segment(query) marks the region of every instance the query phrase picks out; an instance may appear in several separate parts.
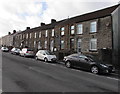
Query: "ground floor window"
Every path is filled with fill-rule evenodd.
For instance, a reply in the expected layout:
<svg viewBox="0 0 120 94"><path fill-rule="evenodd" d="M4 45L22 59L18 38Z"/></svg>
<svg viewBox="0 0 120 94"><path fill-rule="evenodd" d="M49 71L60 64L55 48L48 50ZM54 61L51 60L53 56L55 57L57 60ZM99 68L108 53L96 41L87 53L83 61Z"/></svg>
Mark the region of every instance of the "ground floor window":
<svg viewBox="0 0 120 94"><path fill-rule="evenodd" d="M82 45L81 41L82 43L81 39L77 39L77 52L81 52L81 43Z"/></svg>
<svg viewBox="0 0 120 94"><path fill-rule="evenodd" d="M73 50L74 50L74 38L71 38L70 41L70 49Z"/></svg>
<svg viewBox="0 0 120 94"><path fill-rule="evenodd" d="M45 41L45 48L47 48L47 41Z"/></svg>
<svg viewBox="0 0 120 94"><path fill-rule="evenodd" d="M61 40L61 49L64 49L64 40Z"/></svg>
<svg viewBox="0 0 120 94"><path fill-rule="evenodd" d="M54 45L54 40L52 40L50 45L50 49L53 53Z"/></svg>
<svg viewBox="0 0 120 94"><path fill-rule="evenodd" d="M36 47L36 41L34 41L34 47Z"/></svg>
<svg viewBox="0 0 120 94"><path fill-rule="evenodd" d="M90 39L90 50L95 51L97 50L97 39Z"/></svg>
<svg viewBox="0 0 120 94"><path fill-rule="evenodd" d="M41 42L39 40L38 45L38 49L41 49Z"/></svg>

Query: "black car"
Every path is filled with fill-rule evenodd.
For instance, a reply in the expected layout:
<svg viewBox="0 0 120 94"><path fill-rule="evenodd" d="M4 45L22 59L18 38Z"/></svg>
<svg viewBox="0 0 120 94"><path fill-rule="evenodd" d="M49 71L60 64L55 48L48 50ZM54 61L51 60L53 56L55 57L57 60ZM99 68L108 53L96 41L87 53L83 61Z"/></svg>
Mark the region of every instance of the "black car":
<svg viewBox="0 0 120 94"><path fill-rule="evenodd" d="M65 61L65 63L66 67L71 68L69 67L74 67L79 68L90 71L95 74L104 73L110 73L115 71L115 69L112 65L108 64L103 64L103 63L92 56L89 56L81 54L71 54L73 55L65 56L63 60Z"/></svg>

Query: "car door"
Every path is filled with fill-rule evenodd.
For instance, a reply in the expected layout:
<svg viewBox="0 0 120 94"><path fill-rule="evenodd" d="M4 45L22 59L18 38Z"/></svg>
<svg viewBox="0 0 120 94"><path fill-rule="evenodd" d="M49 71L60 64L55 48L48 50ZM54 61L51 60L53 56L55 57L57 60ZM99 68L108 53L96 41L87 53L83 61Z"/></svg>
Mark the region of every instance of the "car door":
<svg viewBox="0 0 120 94"><path fill-rule="evenodd" d="M80 55L78 61L78 63L77 63L80 68L85 69L89 69L90 65L90 61L89 60L86 56Z"/></svg>

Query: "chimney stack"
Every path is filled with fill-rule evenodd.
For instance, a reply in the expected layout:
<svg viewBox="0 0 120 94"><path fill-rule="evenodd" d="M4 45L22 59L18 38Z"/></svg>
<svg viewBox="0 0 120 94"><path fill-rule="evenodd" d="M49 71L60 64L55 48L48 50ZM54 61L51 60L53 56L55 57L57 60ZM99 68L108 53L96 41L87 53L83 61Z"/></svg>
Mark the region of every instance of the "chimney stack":
<svg viewBox="0 0 120 94"><path fill-rule="evenodd" d="M30 27L26 27L26 30L30 29Z"/></svg>
<svg viewBox="0 0 120 94"><path fill-rule="evenodd" d="M51 19L51 23L55 23L57 21L55 19Z"/></svg>
<svg viewBox="0 0 120 94"><path fill-rule="evenodd" d="M16 32L16 30L13 30L13 34L17 33Z"/></svg>
<svg viewBox="0 0 120 94"><path fill-rule="evenodd" d="M11 35L11 32L8 32L8 35Z"/></svg>
<svg viewBox="0 0 120 94"><path fill-rule="evenodd" d="M44 26L45 24L46 23L42 23L41 21L41 26Z"/></svg>

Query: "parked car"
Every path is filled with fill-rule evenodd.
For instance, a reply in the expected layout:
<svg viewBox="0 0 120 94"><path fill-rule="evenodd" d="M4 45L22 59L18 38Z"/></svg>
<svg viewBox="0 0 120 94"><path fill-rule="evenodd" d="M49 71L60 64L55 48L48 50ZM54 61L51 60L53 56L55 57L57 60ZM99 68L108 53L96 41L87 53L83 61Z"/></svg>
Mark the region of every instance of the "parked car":
<svg viewBox="0 0 120 94"><path fill-rule="evenodd" d="M53 61L53 62L57 60L56 54L55 56L52 52L51 52L47 50L39 50L36 54L36 59L44 60L45 62L52 61Z"/></svg>
<svg viewBox="0 0 120 94"><path fill-rule="evenodd" d="M9 50L7 47L3 47L2 46L1 51L6 52L10 51Z"/></svg>
<svg viewBox="0 0 120 94"><path fill-rule="evenodd" d="M20 52L20 56L29 57L34 57L34 55L35 55L33 50L28 48L23 48Z"/></svg>
<svg viewBox="0 0 120 94"><path fill-rule="evenodd" d="M19 55L20 53L20 49L19 48L15 48L15 47L11 49L11 54L14 54Z"/></svg>
<svg viewBox="0 0 120 94"><path fill-rule="evenodd" d="M81 54L71 54L73 55L65 56L63 60L65 61L65 63L66 67L70 68L71 67L75 67L90 71L95 74L104 73L110 73L115 71L115 68L110 64L105 64L94 57L92 56L88 56Z"/></svg>

